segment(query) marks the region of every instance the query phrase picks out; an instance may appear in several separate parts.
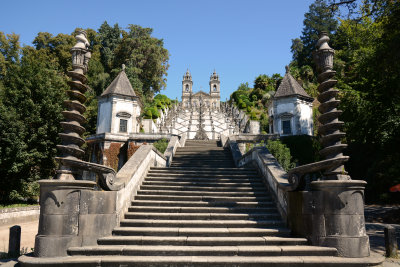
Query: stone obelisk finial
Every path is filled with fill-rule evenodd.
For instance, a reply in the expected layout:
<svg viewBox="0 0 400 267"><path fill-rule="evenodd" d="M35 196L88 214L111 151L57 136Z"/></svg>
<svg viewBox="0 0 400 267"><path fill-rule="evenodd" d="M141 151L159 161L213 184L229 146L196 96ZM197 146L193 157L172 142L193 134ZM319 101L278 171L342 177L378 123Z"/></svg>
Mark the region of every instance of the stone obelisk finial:
<svg viewBox="0 0 400 267"><path fill-rule="evenodd" d="M345 133L341 131L344 123L338 119L339 115L343 112L337 108L341 100L335 99L339 91L334 88L338 80L332 79L336 73L333 69L333 60L334 50L329 46L328 41L330 40L326 32L322 32L317 43L317 51L314 52L314 59L317 67L318 75L318 81L320 84L318 88L319 93L318 100L321 104L318 108L321 114L318 118L318 121L322 124L319 128L319 132L322 137L321 140L322 148L319 153L326 160L330 160L338 158L343 158L343 151L347 145L341 143L341 138L345 137ZM324 179L329 180L349 180L350 178L344 170L343 160L342 162L331 167L324 172Z"/></svg>
<svg viewBox="0 0 400 267"><path fill-rule="evenodd" d="M84 113L86 109L84 105L86 98L84 94L88 88L86 84L87 80L85 74L88 69L88 64L91 54L88 48L89 44L87 37L86 31L81 30L76 37L77 42L71 50L72 58L72 64L73 70L68 72L68 76L72 79L68 82L71 88L67 92L70 99L63 102L66 109L62 113L65 119L61 124L63 132L59 134L61 141L61 145L58 145L57 147L61 155L56 158L60 164L59 168L57 171L57 179L62 180L72 180L79 179L80 173L75 167L71 166L68 162L78 161L84 155L84 151L80 148L86 141L80 136L85 132L85 128L81 126L86 120L82 114Z"/></svg>

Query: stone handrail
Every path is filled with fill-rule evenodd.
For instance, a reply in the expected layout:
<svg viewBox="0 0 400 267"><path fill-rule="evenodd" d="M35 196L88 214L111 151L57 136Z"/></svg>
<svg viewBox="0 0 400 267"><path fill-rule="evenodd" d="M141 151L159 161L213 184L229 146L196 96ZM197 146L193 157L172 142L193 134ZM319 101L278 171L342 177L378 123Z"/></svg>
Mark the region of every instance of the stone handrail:
<svg viewBox="0 0 400 267"><path fill-rule="evenodd" d="M235 165L236 166L238 167L239 162L242 156L242 154L240 151L238 144L237 144L235 136L232 136L226 137L223 135L221 135L221 139L222 145L224 148L229 148L231 151Z"/></svg>
<svg viewBox="0 0 400 267"><path fill-rule="evenodd" d="M169 167L172 161L174 155L178 147L181 147L180 141L178 136L172 136L170 140L164 153L164 155L167 161L167 166Z"/></svg>
<svg viewBox="0 0 400 267"><path fill-rule="evenodd" d="M180 140L179 143L180 141L180 146L183 147L184 147L187 139L187 134L185 131L181 136Z"/></svg>
<svg viewBox="0 0 400 267"><path fill-rule="evenodd" d="M280 165L267 148L263 147L255 147L245 154L241 158L238 163L238 167L252 166L256 167L259 172L262 176L264 180L272 194L277 204L279 212L284 220L286 221L288 212L287 192L293 190L293 184L289 182L289 177L287 173Z"/></svg>
<svg viewBox="0 0 400 267"><path fill-rule="evenodd" d="M289 191L294 191L298 186L299 181L297 180L295 175L290 176L280 165L271 153L264 147L255 147L243 155L240 151L237 139L244 139L239 136L228 136L221 135L222 146L230 148L235 164L238 167L254 166L262 176L277 204L279 212L286 221L288 212L287 193Z"/></svg>
<svg viewBox="0 0 400 267"><path fill-rule="evenodd" d="M117 199L116 212L119 218L124 214L131 202L132 196L136 195L137 190L138 190L141 183L145 177L150 167L155 166L166 166L167 161L165 156L155 149L153 145L141 145L139 148L125 164L116 175L116 184L123 184L122 188L117 193Z"/></svg>

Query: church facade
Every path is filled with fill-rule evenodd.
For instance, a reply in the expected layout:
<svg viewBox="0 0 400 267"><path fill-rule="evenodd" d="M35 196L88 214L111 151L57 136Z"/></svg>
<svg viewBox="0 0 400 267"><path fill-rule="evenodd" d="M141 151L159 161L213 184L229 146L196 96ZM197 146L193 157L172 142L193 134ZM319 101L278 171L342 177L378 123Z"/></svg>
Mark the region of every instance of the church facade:
<svg viewBox="0 0 400 267"><path fill-rule="evenodd" d="M188 69L183 77L182 84L182 107L185 109L198 108L201 104L205 107L217 110L221 109L220 108L220 82L218 74L217 74L214 69L214 73L210 76L209 87L209 93L201 91L193 93L193 84L192 77Z"/></svg>

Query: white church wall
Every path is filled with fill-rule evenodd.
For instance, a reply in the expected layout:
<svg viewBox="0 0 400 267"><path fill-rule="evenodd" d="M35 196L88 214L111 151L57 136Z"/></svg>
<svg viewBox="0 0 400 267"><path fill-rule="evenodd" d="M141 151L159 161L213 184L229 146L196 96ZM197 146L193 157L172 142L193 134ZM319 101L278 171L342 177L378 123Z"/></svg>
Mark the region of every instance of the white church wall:
<svg viewBox="0 0 400 267"><path fill-rule="evenodd" d="M294 109L295 111L295 106L293 102L280 101L277 103L277 107L276 112L277 114L288 113L293 113Z"/></svg>
<svg viewBox="0 0 400 267"><path fill-rule="evenodd" d="M131 99L126 99L116 98L112 100L114 102L112 115L111 132L112 133L122 133L119 131L120 123L120 119L126 119L127 121L127 132L125 133L132 133L133 131L133 119L136 119L134 112L135 114L134 106ZM129 118L121 118L117 117L117 114L121 112L126 112L130 114L132 116Z"/></svg>
<svg viewBox="0 0 400 267"><path fill-rule="evenodd" d="M273 132L279 134L283 136L282 121L286 120L290 120L291 135L298 135L302 134L313 135L313 126L312 107L312 103L299 99L295 97L290 97L278 99L275 99L268 109L269 111L269 115L274 117L274 122L273 120L274 127Z"/></svg>
<svg viewBox="0 0 400 267"><path fill-rule="evenodd" d="M308 103L303 101L297 105L299 110L300 116L299 121L300 119L301 134L313 135L313 115L312 106Z"/></svg>
<svg viewBox="0 0 400 267"><path fill-rule="evenodd" d="M158 129L156 125L153 121L152 119L143 119L142 121L143 129L145 133L157 133L158 131Z"/></svg>
<svg viewBox="0 0 400 267"><path fill-rule="evenodd" d="M111 128L111 115L112 111L111 110L112 106L110 101L104 102L99 100L98 116L96 133L98 134L108 132L110 132Z"/></svg>

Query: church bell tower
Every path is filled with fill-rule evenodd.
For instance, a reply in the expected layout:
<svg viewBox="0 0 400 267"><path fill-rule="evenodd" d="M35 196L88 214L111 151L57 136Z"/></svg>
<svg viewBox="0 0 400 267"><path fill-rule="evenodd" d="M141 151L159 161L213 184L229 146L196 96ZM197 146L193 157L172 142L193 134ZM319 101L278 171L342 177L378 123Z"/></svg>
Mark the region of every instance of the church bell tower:
<svg viewBox="0 0 400 267"><path fill-rule="evenodd" d="M192 92L192 88L193 84L192 77L188 69L183 77L182 84L182 101L183 107L190 107L191 98Z"/></svg>
<svg viewBox="0 0 400 267"><path fill-rule="evenodd" d="M211 107L215 109L219 109L220 107L220 82L219 77L215 70L214 69L214 73L210 76L209 86L210 84L210 95L212 100L211 101Z"/></svg>

